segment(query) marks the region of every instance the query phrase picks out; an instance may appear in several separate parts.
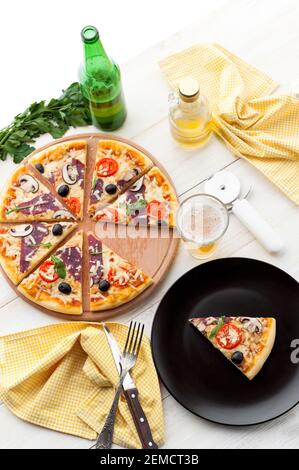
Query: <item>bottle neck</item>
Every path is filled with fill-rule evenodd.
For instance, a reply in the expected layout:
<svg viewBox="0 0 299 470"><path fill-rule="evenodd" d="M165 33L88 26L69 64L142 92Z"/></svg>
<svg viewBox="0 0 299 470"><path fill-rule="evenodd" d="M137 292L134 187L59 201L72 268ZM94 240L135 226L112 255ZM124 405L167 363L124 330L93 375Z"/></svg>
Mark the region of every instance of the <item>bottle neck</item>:
<svg viewBox="0 0 299 470"><path fill-rule="evenodd" d="M100 40L101 39L99 39L92 43L84 43L84 55L85 61L88 61L96 57L102 57L100 58L106 62L106 63L111 65L111 63L110 59L106 53L106 52Z"/></svg>
<svg viewBox="0 0 299 470"><path fill-rule="evenodd" d="M200 95L198 95L198 97L193 101L184 101L180 96L180 106L183 111L189 113L195 112L200 107L201 101Z"/></svg>

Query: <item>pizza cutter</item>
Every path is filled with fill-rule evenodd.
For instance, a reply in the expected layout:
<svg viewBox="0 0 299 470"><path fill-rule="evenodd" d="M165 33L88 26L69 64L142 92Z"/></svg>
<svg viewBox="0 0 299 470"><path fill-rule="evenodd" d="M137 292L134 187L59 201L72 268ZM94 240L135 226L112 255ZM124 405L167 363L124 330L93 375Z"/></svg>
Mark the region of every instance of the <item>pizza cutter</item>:
<svg viewBox="0 0 299 470"><path fill-rule="evenodd" d="M248 202L246 198L251 189L250 187L245 196L240 197L241 189L241 185L240 181L235 174L225 170L222 170L211 176L205 183L205 192L216 197L222 201L227 207L255 237L264 248L270 252L277 253L282 249L283 243L279 235L252 205Z"/></svg>

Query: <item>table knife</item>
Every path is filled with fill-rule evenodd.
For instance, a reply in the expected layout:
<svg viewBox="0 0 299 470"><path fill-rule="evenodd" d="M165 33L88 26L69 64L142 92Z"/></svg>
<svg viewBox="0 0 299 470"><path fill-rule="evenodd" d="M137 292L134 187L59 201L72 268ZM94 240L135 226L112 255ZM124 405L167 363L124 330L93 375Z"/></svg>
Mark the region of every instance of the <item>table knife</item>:
<svg viewBox="0 0 299 470"><path fill-rule="evenodd" d="M154 442L148 421L143 410L138 397L138 392L130 373L127 373L123 383L123 388L125 396L141 442L143 449L154 449L158 448L157 444ZM107 326L108 325L104 325L104 331L113 356L116 367L119 375L121 371L120 366L120 359L121 353L118 345L113 335Z"/></svg>

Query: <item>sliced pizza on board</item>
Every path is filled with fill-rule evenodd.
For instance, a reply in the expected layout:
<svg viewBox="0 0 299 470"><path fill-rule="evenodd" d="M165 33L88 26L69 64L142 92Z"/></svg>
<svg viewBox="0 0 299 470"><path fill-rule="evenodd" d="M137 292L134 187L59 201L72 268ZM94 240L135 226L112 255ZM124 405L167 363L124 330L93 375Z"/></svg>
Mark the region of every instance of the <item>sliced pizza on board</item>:
<svg viewBox="0 0 299 470"><path fill-rule="evenodd" d="M74 217L58 199L50 192L46 186L41 183L30 169L22 165L13 174L7 183L5 188L0 198L0 221L7 221L22 222L46 220L65 219L74 219Z"/></svg>
<svg viewBox="0 0 299 470"><path fill-rule="evenodd" d="M152 161L143 153L127 144L118 141L110 140L99 140L92 180L91 194L88 213L93 216L96 210L97 204L108 204L117 198L119 194L124 192L136 181L152 167Z"/></svg>
<svg viewBox="0 0 299 470"><path fill-rule="evenodd" d="M22 294L30 300L41 306L54 311L66 314L82 314L82 250L83 236L82 231L79 231L47 259L34 271L19 284L18 289Z"/></svg>
<svg viewBox="0 0 299 470"><path fill-rule="evenodd" d="M33 222L25 224L4 224L0 226L0 262L4 270L13 283L17 284L25 277L76 227L76 224L71 222L50 223L42 222Z"/></svg>
<svg viewBox="0 0 299 470"><path fill-rule="evenodd" d="M152 225L173 227L175 224L175 215L178 205L177 197L169 181L159 168L153 167L150 171L137 180L135 183L112 204L103 208L99 208L96 212L94 218L100 220L125 224Z"/></svg>
<svg viewBox="0 0 299 470"><path fill-rule="evenodd" d="M94 311L111 309L130 301L152 284L153 280L141 270L118 255L112 250L100 241L91 231L88 235L89 263L90 293L90 310Z"/></svg>
<svg viewBox="0 0 299 470"><path fill-rule="evenodd" d="M42 176L50 182L69 208L81 220L83 213L84 187L87 149L87 142L83 140L60 143L32 156L28 162L39 171Z"/></svg>
<svg viewBox="0 0 299 470"><path fill-rule="evenodd" d="M193 318L189 320L191 324L197 328L199 332L209 340L216 349L217 349L229 360L250 380L254 378L263 366L271 351L275 340L276 330L276 322L274 318L264 317L245 317L223 316L221 317L203 317Z"/></svg>

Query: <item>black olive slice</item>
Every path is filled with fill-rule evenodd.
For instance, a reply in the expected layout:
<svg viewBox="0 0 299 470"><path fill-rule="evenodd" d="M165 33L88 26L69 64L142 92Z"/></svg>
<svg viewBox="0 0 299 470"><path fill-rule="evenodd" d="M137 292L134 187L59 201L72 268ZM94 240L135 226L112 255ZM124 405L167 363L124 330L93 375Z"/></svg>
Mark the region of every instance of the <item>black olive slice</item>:
<svg viewBox="0 0 299 470"><path fill-rule="evenodd" d="M238 351L236 351L232 354L231 358L232 362L237 365L240 365L242 362L244 357L242 352Z"/></svg>
<svg viewBox="0 0 299 470"><path fill-rule="evenodd" d="M99 287L100 291L104 292L108 291L108 290L110 287L110 283L106 280L101 280L99 284Z"/></svg>
<svg viewBox="0 0 299 470"><path fill-rule="evenodd" d="M66 185L61 185L58 189L58 194L62 197L66 197L69 193L70 189L68 185L64 184Z"/></svg>
<svg viewBox="0 0 299 470"><path fill-rule="evenodd" d="M114 184L109 184L105 187L105 191L109 194L112 195L116 193L117 189L117 186Z"/></svg>
<svg viewBox="0 0 299 470"><path fill-rule="evenodd" d="M63 228L61 224L55 224L52 229L52 232L54 236L58 236L62 235L63 231Z"/></svg>
<svg viewBox="0 0 299 470"><path fill-rule="evenodd" d="M61 282L58 286L58 290L62 293L68 295L70 294L72 290L70 285L66 282Z"/></svg>
<svg viewBox="0 0 299 470"><path fill-rule="evenodd" d="M43 165L41 163L37 163L36 162L35 167L40 173L44 173L45 170Z"/></svg>

